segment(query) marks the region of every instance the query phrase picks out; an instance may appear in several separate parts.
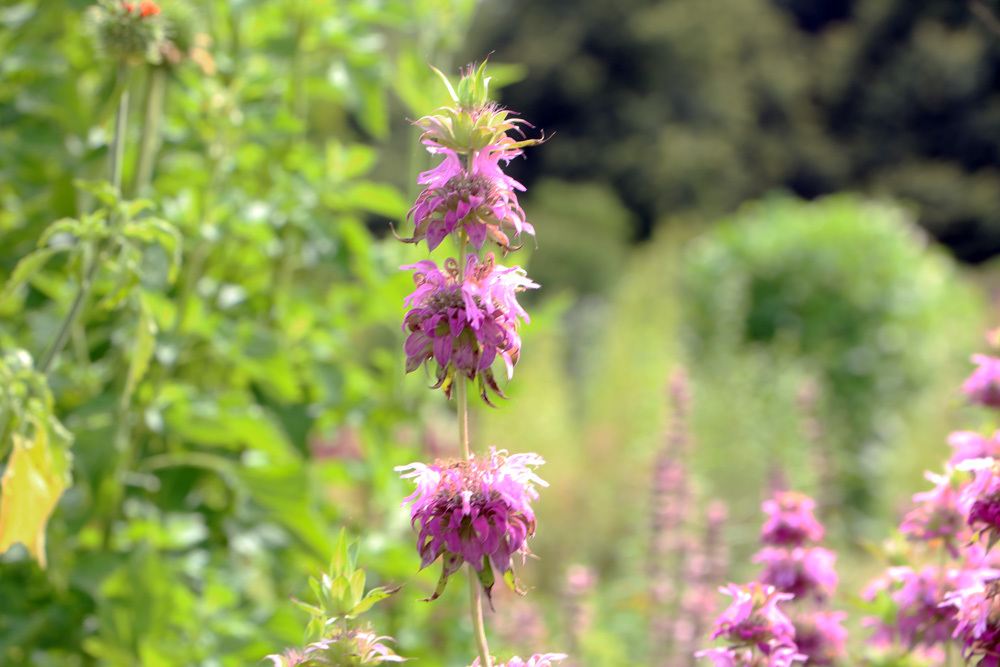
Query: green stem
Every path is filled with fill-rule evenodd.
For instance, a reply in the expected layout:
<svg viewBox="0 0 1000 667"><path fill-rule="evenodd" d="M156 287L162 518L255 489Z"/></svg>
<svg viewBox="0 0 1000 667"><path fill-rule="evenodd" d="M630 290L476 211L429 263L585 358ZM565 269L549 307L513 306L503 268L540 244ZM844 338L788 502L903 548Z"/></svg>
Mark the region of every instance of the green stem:
<svg viewBox="0 0 1000 667"><path fill-rule="evenodd" d="M151 181L155 158L160 146L160 125L163 113L163 108L167 77L167 71L165 67L157 66L150 69L149 85L146 98L146 106L134 190L135 196L141 196L148 188Z"/></svg>
<svg viewBox="0 0 1000 667"><path fill-rule="evenodd" d="M71 306L53 342L43 355L39 364L39 369L42 374L48 374L54 362L67 343L70 333L88 298L95 278L100 265L101 253L98 248L85 254L81 281ZM127 65L120 65L118 75L121 88L110 158L110 172L112 185L119 194L121 190L122 170L129 101L128 76Z"/></svg>

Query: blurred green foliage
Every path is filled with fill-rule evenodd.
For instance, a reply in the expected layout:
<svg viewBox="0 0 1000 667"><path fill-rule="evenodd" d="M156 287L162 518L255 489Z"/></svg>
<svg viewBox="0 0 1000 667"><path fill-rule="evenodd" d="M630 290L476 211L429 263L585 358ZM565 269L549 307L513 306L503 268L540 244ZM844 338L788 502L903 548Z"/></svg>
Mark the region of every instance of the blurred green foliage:
<svg viewBox="0 0 1000 667"><path fill-rule="evenodd" d="M866 461L874 444L888 437L898 411L950 362L948 341L971 339L969 325L975 321L976 303L971 290L956 286L954 269L942 256L933 253L899 207L843 197L832 197L808 204L779 198L756 204L712 230L693 247L682 268L685 338L689 356L696 368L716 363L720 348L724 355L741 346L777 349L815 375L826 406L825 415L843 444L838 467L847 504L859 511L871 510L871 496L876 492Z"/></svg>
<svg viewBox="0 0 1000 667"><path fill-rule="evenodd" d="M529 185L538 177L611 182L636 217L641 235L685 212L706 221L779 187L808 198L850 189L917 203L917 221L964 259L978 261L1000 252L1000 37L973 10L973 3L944 0L716 0L662 0L580 1L568 13L563 3L517 1L485 4L476 21L468 54L496 48L497 56L525 63L529 76L504 92L503 101L559 138L520 168ZM1000 17L998 0L978 3Z"/></svg>

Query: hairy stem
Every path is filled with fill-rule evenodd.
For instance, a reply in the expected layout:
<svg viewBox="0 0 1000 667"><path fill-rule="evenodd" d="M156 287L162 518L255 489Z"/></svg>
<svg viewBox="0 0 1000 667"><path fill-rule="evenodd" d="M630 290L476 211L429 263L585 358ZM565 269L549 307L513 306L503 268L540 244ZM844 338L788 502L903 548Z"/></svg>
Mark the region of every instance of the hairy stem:
<svg viewBox="0 0 1000 667"><path fill-rule="evenodd" d="M486 635L482 607L482 590L476 572L473 567L469 564L470 607L473 629L479 655L481 667L492 667L491 657ZM456 374L455 383L456 400L458 412L459 438L463 456L467 461L471 454L469 431L467 379L464 375Z"/></svg>
<svg viewBox="0 0 1000 667"><path fill-rule="evenodd" d="M147 189L151 181L155 158L160 146L160 127L162 116L167 77L166 67L156 66L149 69L149 81L146 99L145 119L143 124L134 189L135 196L142 196Z"/></svg>

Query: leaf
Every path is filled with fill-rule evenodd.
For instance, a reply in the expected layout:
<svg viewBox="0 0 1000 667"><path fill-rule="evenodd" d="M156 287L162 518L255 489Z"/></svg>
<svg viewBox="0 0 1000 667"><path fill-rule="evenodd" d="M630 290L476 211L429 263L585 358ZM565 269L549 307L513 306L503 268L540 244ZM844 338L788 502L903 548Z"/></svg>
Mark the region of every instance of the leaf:
<svg viewBox="0 0 1000 667"><path fill-rule="evenodd" d="M349 580L350 586L350 599L347 607L352 609L358 605L363 598L366 579L366 575L364 569L357 569L351 576Z"/></svg>
<svg viewBox="0 0 1000 667"><path fill-rule="evenodd" d="M123 400L128 401L134 394L136 388L148 369L155 349L157 328L149 309L144 300L140 299L139 319L136 325L135 337L123 396Z"/></svg>
<svg viewBox="0 0 1000 667"><path fill-rule="evenodd" d="M33 441L16 433L13 439L14 447L0 485L0 553L6 552L14 543L22 543L43 569L46 565L45 540L46 525L64 490L70 485L69 454L56 443L51 443L47 429L36 424Z"/></svg>
<svg viewBox="0 0 1000 667"><path fill-rule="evenodd" d="M442 558L442 572L435 589L431 596L423 600L429 602L440 597L446 587L448 578L461 567L462 559L460 556L446 552Z"/></svg>
<svg viewBox="0 0 1000 667"><path fill-rule="evenodd" d="M52 248L41 248L30 253L22 258L15 267L0 296L0 302L5 301L22 285L32 278L60 249Z"/></svg>
<svg viewBox="0 0 1000 667"><path fill-rule="evenodd" d="M401 587L377 587L370 590L365 596L348 614L349 617L355 617L369 610L377 603L393 595L401 589Z"/></svg>

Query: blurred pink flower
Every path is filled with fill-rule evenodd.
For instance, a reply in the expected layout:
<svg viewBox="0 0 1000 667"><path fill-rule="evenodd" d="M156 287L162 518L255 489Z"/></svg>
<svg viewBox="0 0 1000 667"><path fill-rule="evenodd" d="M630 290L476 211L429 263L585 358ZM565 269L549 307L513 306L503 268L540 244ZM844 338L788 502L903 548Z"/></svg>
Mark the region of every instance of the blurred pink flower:
<svg viewBox="0 0 1000 667"><path fill-rule="evenodd" d="M970 537L965 526L965 519L958 507L959 492L953 483L951 475L938 475L928 472L924 476L935 485L932 490L915 494L912 498L914 506L904 517L900 525L900 531L910 539L920 541L942 540L952 557L958 557L959 551L958 544Z"/></svg>
<svg viewBox="0 0 1000 667"><path fill-rule="evenodd" d="M975 656L982 656L977 664L995 666L1000 664L1000 620L1000 571L989 569L982 569L972 575L973 581L960 589L948 594L942 606L954 608L956 623L954 637L962 639L964 647L964 654L967 660Z"/></svg>
<svg viewBox="0 0 1000 667"><path fill-rule="evenodd" d="M753 557L753 562L763 564L764 568L759 580L797 598L813 597L818 600L825 600L834 593L838 582L838 577L835 569L836 555L830 550L820 547L797 547L790 549L782 547L764 547Z"/></svg>
<svg viewBox="0 0 1000 667"><path fill-rule="evenodd" d="M777 491L774 496L763 503L762 508L767 517L762 529L761 538L764 543L780 546L800 546L808 542L817 542L823 539L825 530L814 514L816 504L813 499L801 493L790 491Z"/></svg>
<svg viewBox="0 0 1000 667"><path fill-rule="evenodd" d="M469 563L478 573L488 596L491 591L495 572L504 574L511 570L511 558L515 553L528 554L526 540L535 533L535 516L530 505L538 496L535 486L548 486L532 469L545 463L537 454L510 454L492 447L488 457L471 457L466 461L437 462L431 465L414 463L396 468L403 478L413 480L417 489L403 502L410 505L411 523L419 528L417 545L423 568L443 555L443 572L439 587L431 599L439 596L448 577L460 568L463 562Z"/></svg>
<svg viewBox="0 0 1000 667"><path fill-rule="evenodd" d="M753 645L766 646L771 643L780 644L791 644L794 640L794 628L790 620L778 607L779 603L794 598L789 594L778 592L774 587L757 582L751 582L742 586L732 583L719 591L733 598L731 604L715 621L711 639L723 638L735 645Z"/></svg>
<svg viewBox="0 0 1000 667"><path fill-rule="evenodd" d="M808 665L832 665L845 656L848 633L842 624L848 615L844 611L813 611L799 615L795 620L795 640L798 651L808 657Z"/></svg>
<svg viewBox="0 0 1000 667"><path fill-rule="evenodd" d="M978 433L969 431L958 431L951 433L948 437L948 443L954 451L949 463L955 465L969 459L1000 456L1000 440L997 433L988 438Z"/></svg>
<svg viewBox="0 0 1000 667"><path fill-rule="evenodd" d="M1000 463L991 458L969 459L956 466L959 470L973 473L973 479L961 490L958 501L958 508L965 515L968 525L978 532L979 536L986 535L988 544L992 545L1000 536Z"/></svg>
<svg viewBox="0 0 1000 667"><path fill-rule="evenodd" d="M978 354L972 356L972 361L978 366L964 383L962 389L972 402L991 407L1000 407L1000 358Z"/></svg>
<svg viewBox="0 0 1000 667"><path fill-rule="evenodd" d="M493 662L494 667L551 667L556 662L564 660L568 656L558 653L548 653L544 654L535 654L524 660L518 656L512 657L508 662L502 663ZM480 661L477 656L470 667L479 667Z"/></svg>
<svg viewBox="0 0 1000 667"><path fill-rule="evenodd" d="M506 267L496 264L491 253L481 260L470 253L463 273L454 260L448 260L443 271L432 261L426 260L402 268L414 270L415 289L404 301L410 309L404 317L404 329L411 331L404 344L407 373L432 360L437 364L437 386L443 386L449 396L454 373L462 373L470 379L478 379L481 396L488 402L487 387L499 395L503 395L494 378L491 367L497 357L503 359L509 379L520 354L520 338L517 333L519 320L529 321L528 313L517 303L516 294L526 289L538 288L537 284L528 279L520 267Z"/></svg>

